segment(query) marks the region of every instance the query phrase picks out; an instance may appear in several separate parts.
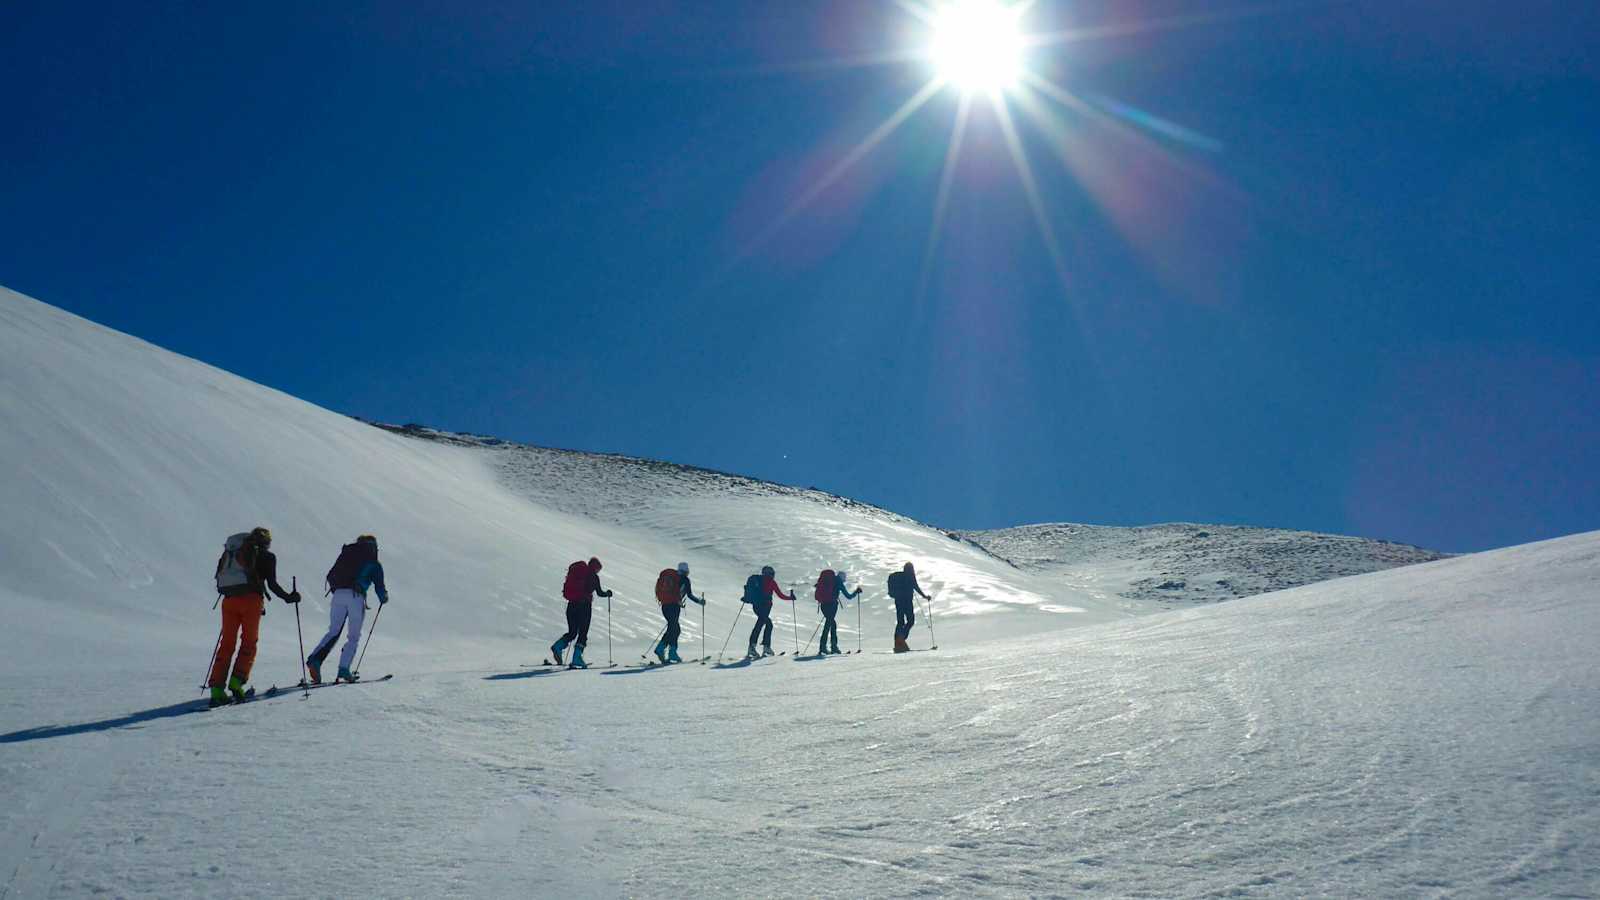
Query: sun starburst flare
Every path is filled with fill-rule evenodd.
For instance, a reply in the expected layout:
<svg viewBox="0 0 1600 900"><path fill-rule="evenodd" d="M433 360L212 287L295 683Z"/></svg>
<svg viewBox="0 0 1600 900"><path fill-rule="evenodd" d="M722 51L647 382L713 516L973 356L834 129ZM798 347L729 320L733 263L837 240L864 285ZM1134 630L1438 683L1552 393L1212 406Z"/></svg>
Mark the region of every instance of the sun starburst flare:
<svg viewBox="0 0 1600 900"><path fill-rule="evenodd" d="M1203 26L1272 11L1266 8L1062 31L1030 32L1027 20L1037 0L892 0L915 20L919 29L908 45L878 54L785 67L789 69L843 68L864 65L921 65L928 73L927 80L887 117L795 197L782 214L745 246L741 259L765 244L848 172L883 145L938 94L947 90L958 98L942 165L918 283L918 299L927 292L964 142L973 126L972 112L979 101L989 107L1062 291L1070 295L1069 256L1063 252L1041 182L1029 160L1012 108L1015 104L1053 145L1088 120L1111 126L1116 133L1172 158L1174 149L1213 154L1222 151L1219 142L1128 104L1095 94L1085 96L1044 76L1030 63L1049 48L1144 32Z"/></svg>

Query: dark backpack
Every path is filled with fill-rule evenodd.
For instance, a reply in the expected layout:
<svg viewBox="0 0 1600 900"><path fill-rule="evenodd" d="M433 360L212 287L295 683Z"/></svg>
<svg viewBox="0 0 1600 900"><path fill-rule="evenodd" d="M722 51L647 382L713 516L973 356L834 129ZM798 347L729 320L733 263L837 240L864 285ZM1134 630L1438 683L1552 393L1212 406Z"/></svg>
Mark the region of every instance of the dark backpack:
<svg viewBox="0 0 1600 900"><path fill-rule="evenodd" d="M582 602L590 599L589 586L590 570L587 562L577 561L569 565L562 590L563 597L570 602Z"/></svg>
<svg viewBox="0 0 1600 900"><path fill-rule="evenodd" d="M742 603L755 604L763 602L766 598L763 588L764 580L760 574L752 574L746 581L742 598Z"/></svg>
<svg viewBox="0 0 1600 900"><path fill-rule="evenodd" d="M902 571L896 571L889 575L887 581L887 591L892 598L899 600L911 598L911 591L906 582L906 574Z"/></svg>
<svg viewBox="0 0 1600 900"><path fill-rule="evenodd" d="M830 569L826 569L821 572L816 584L815 597L816 601L820 603L832 602L836 599L835 582L835 572Z"/></svg>
<svg viewBox="0 0 1600 900"><path fill-rule="evenodd" d="M343 545L339 555L325 577L328 592L343 589L357 590L356 580L365 564L376 559L376 546L370 542L359 542Z"/></svg>

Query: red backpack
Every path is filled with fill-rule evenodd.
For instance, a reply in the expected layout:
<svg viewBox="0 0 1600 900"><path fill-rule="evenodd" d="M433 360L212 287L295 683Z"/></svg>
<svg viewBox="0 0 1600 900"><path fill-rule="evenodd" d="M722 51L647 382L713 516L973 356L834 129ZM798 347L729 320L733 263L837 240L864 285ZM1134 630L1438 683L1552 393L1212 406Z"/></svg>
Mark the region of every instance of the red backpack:
<svg viewBox="0 0 1600 900"><path fill-rule="evenodd" d="M679 574L676 569L671 568L660 571L655 587L655 595L658 603L664 606L669 605L678 605L681 601Z"/></svg>
<svg viewBox="0 0 1600 900"><path fill-rule="evenodd" d="M587 561L578 561L571 564L568 569L562 591L564 598L570 602L581 602L590 599L588 587L590 576L590 571Z"/></svg>
<svg viewBox="0 0 1600 900"><path fill-rule="evenodd" d="M821 572L816 585L815 598L820 604L834 601L836 597L835 586L835 572L830 569L826 569Z"/></svg>

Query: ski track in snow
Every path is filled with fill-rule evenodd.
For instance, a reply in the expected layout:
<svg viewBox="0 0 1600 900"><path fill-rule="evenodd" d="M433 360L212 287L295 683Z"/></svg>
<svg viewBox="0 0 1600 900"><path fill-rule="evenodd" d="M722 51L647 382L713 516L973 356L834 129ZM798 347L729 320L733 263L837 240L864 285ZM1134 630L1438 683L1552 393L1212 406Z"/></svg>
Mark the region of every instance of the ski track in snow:
<svg viewBox="0 0 1600 900"><path fill-rule="evenodd" d="M936 653L852 656L813 666L782 659L731 671L690 664L669 677L622 679L591 671L509 681L455 662L417 666L388 684L363 684L95 733L5 743L7 832L32 842L7 848L19 896L67 896L101 891L138 896L315 896L354 882L377 894L636 896L699 893L828 896L1592 895L1600 885L1600 736L1591 705L1600 674L1591 649L1600 614L1591 597L1600 534L1210 607L1030 639L996 639L965 647L959 627ZM19 776L34 767L74 773L68 781ZM358 834L353 859L330 850Z"/></svg>

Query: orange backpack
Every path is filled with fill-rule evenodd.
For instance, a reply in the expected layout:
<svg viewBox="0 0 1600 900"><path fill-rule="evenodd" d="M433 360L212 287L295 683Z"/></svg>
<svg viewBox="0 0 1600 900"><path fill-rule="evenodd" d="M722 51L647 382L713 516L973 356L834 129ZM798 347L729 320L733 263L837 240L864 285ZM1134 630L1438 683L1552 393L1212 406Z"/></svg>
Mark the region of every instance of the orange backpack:
<svg viewBox="0 0 1600 900"><path fill-rule="evenodd" d="M659 604L664 605L679 605L681 600L679 574L675 569L670 568L661 570L655 586L655 594Z"/></svg>
<svg viewBox="0 0 1600 900"><path fill-rule="evenodd" d="M835 572L830 569L826 569L821 572L816 584L815 597L816 601L820 603L832 602L836 599L835 584Z"/></svg>

